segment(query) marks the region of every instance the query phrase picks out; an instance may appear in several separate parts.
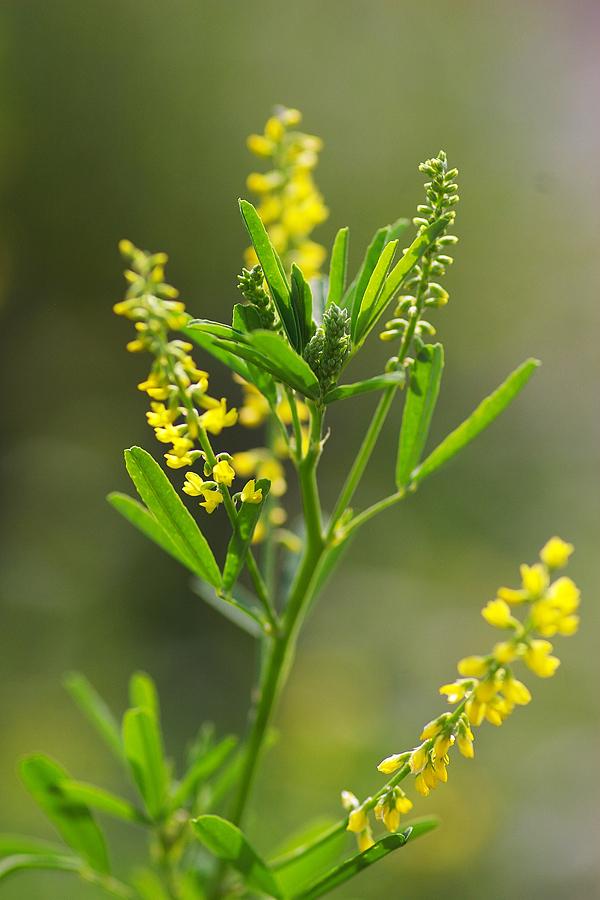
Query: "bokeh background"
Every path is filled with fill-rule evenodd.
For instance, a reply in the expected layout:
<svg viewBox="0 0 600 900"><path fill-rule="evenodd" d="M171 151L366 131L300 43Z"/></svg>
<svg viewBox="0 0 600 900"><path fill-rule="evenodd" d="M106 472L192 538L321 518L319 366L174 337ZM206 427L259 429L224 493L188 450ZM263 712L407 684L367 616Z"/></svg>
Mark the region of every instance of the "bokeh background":
<svg viewBox="0 0 600 900"><path fill-rule="evenodd" d="M443 828L338 892L344 898L576 900L600 896L598 787L598 367L600 200L600 6L595 0L506 2L265 2L182 0L5 0L0 9L0 271L3 393L0 677L0 830L50 832L16 776L16 760L30 750L44 750L61 759L77 775L122 790L121 778L60 687L65 670L82 669L117 709L123 708L128 673L141 666L156 676L162 694L169 751L177 760L200 718L211 718L221 730L241 730L254 668L252 642L189 592L186 575L119 519L103 501L108 490L127 487L120 451L135 442L159 452L144 421L145 399L135 389L146 362L123 352L129 329L110 312L123 289L116 243L122 237L171 254L170 275L193 312L209 317L228 316L245 239L235 203L253 163L243 143L278 102L303 109L306 128L326 140L317 178L332 211L315 237L327 243L341 224L351 225L353 266L374 228L414 209L422 194L417 162L444 147L461 170L460 243L450 277L451 305L435 317L447 349L447 369L431 440L438 439L528 354L545 363L514 407L451 466L426 483L418 495L365 530L309 621L278 721L282 736L259 783L250 828L265 850L307 818L337 814L341 787L365 794L380 784L373 766L381 756L411 743L420 725L441 709L435 688L452 674L457 657L486 647L491 637L478 609L556 531L577 544L572 571L585 593L582 633L559 647L563 664L554 680L534 683L535 702L500 729L482 728L475 762L453 762L449 784L419 805L419 812L440 812ZM367 397L332 411L332 435L321 470L324 498L331 504L375 401ZM98 893L66 877L27 875L0 887L7 900L94 898ZM361 502L383 495L390 487L399 409L367 474ZM126 868L141 850L140 838L110 825L118 866ZM354 373L374 371L386 354L374 339ZM227 375L213 366L213 384L233 394ZM225 538L216 515L208 525L216 541ZM254 436L227 434L240 448Z"/></svg>

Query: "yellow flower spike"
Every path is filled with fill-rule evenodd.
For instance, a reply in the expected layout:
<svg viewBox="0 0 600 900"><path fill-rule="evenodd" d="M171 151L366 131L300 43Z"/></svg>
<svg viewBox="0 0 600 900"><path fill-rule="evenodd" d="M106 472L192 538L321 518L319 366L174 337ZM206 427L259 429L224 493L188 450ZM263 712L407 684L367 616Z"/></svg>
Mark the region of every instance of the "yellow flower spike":
<svg viewBox="0 0 600 900"><path fill-rule="evenodd" d="M194 472L188 472L186 475L184 484L182 488L183 492L193 497L202 495L204 482L200 475Z"/></svg>
<svg viewBox="0 0 600 900"><path fill-rule="evenodd" d="M508 701L518 705L526 705L531 701L532 697L530 692L526 685L513 677L508 677L503 681L502 690L504 695Z"/></svg>
<svg viewBox="0 0 600 900"><path fill-rule="evenodd" d="M240 495L242 502L246 503L255 504L262 502L263 496L262 489L255 490L255 480L253 479L248 481L242 490Z"/></svg>
<svg viewBox="0 0 600 900"><path fill-rule="evenodd" d="M379 763L377 767L378 771L384 774L392 774L402 768L406 762L407 758L406 752L402 754L395 754L386 758Z"/></svg>
<svg viewBox="0 0 600 900"><path fill-rule="evenodd" d="M428 761L430 748L428 743L425 742L411 752L408 762L409 762L410 769L413 774L420 772L426 765Z"/></svg>
<svg viewBox="0 0 600 900"><path fill-rule="evenodd" d="M423 773L421 773L416 776L415 781L415 788L420 795L424 797L428 796L430 792L430 788L427 784Z"/></svg>
<svg viewBox="0 0 600 900"><path fill-rule="evenodd" d="M521 564L520 571L523 589L534 599L541 596L548 586L549 578L547 567L538 563L531 566L525 564Z"/></svg>
<svg viewBox="0 0 600 900"><path fill-rule="evenodd" d="M364 831L368 826L368 815L362 807L355 808L349 813L348 820L347 830L353 833L358 834Z"/></svg>
<svg viewBox="0 0 600 900"><path fill-rule="evenodd" d="M200 502L200 506L204 507L210 515L223 501L223 497L219 490L204 490L203 494L204 498L204 502Z"/></svg>
<svg viewBox="0 0 600 900"><path fill-rule="evenodd" d="M570 557L574 550L573 545L564 541L560 538L556 536L549 539L540 552L540 560L550 569L554 569L563 568L568 562Z"/></svg>
<svg viewBox="0 0 600 900"><path fill-rule="evenodd" d="M221 460L213 467L212 472L213 477L217 484L222 484L230 487L236 475L235 469L232 466L227 460Z"/></svg>
<svg viewBox="0 0 600 900"><path fill-rule="evenodd" d="M458 672L463 676L470 676L481 677L486 674L488 667L488 663L485 657L481 656L469 656L460 660L457 665Z"/></svg>
<svg viewBox="0 0 600 900"><path fill-rule="evenodd" d="M510 609L506 601L498 598L487 603L481 613L484 619L491 625L498 628L508 628L513 627L516 621L512 616Z"/></svg>

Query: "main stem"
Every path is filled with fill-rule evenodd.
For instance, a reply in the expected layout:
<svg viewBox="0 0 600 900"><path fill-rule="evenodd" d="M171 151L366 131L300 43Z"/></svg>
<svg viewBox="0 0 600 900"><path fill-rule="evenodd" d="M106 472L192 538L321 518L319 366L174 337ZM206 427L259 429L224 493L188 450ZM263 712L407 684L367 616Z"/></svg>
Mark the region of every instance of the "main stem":
<svg viewBox="0 0 600 900"><path fill-rule="evenodd" d="M315 583L315 574L325 549L322 525L322 517L316 475L316 471L321 450L322 409L314 405L311 409L311 430L309 446L306 455L298 464L298 472L306 529L306 541L304 553L290 590L279 633L267 637L267 657L262 673L257 699L254 706L243 768L231 815L232 821L237 824L241 822L255 778L263 744L279 696L290 669L295 650L297 636L311 599Z"/></svg>

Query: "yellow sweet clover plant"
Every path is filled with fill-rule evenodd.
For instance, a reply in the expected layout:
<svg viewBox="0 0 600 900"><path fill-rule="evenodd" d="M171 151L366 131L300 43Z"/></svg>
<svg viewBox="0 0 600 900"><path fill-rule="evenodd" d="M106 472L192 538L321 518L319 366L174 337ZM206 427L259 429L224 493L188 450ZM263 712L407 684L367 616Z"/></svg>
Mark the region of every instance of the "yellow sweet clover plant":
<svg viewBox="0 0 600 900"><path fill-rule="evenodd" d="M411 237L405 218L377 230L353 279L348 277L348 228L340 228L333 243L327 275L321 273L327 252L311 235L329 214L313 177L322 141L301 131L299 111L278 106L260 134L250 135L247 147L269 167L248 177L247 188L260 199L257 208L243 199L239 208L251 241L238 282L242 302L234 305L231 324L193 318L165 276L166 254L143 252L126 239L120 243L128 289L114 311L132 321L135 332L127 350L150 355L150 369L137 387L148 397L147 421L160 445L164 467L138 446L125 451L126 468L142 502L118 493L108 498L118 512L193 574L192 589L256 639L262 659L245 737L216 737L209 725L202 726L179 773L165 755L157 690L148 675L137 672L130 681L130 704L120 724L83 675L68 675L66 685L76 703L129 775L139 798L135 803L74 777L48 757L38 754L22 761L21 772L25 785L59 832L63 846L14 835L0 836L0 878L28 868L70 871L113 896L143 900L208 900L229 897L319 898L438 824L434 816L405 820L416 802L400 785L414 776L413 789L422 799L447 778L454 747L466 758L474 757L474 730L485 722L500 726L514 709L531 701L530 688L514 674L520 664L542 679L554 674L559 664L550 638L573 635L578 627L579 590L571 579L558 573L567 563L574 547L556 536L547 541L534 565L522 565L520 587L501 588L482 610L483 619L502 634L489 653L460 659L457 678L439 689L452 707L423 726L418 745L386 756L377 768L388 780L363 801L344 789L339 822L280 856L261 858L241 829L259 764L271 739L271 722L289 671L304 618L357 531L379 513L395 505L466 446L504 410L526 384L539 363L527 359L430 453L424 452L443 372L444 354L428 316L449 302L443 281L457 237L451 232L458 202L457 174L442 152L419 167L427 179ZM374 412L332 512L322 510L316 469L325 446L327 407L365 393L379 395ZM351 504L383 426L400 395L404 398L394 462L389 466L396 486L388 495L357 512ZM149 858L129 876L114 875L95 811L147 829ZM339 384L344 371L374 329L395 351L368 380ZM227 547L216 556L203 533L203 516L226 515L232 532ZM234 401L210 393L209 358L231 370ZM264 429L264 438L242 451L227 451L228 430L238 424L251 430ZM283 500L291 477L298 479L303 526L291 529ZM347 830L357 836L357 852L346 845Z"/></svg>

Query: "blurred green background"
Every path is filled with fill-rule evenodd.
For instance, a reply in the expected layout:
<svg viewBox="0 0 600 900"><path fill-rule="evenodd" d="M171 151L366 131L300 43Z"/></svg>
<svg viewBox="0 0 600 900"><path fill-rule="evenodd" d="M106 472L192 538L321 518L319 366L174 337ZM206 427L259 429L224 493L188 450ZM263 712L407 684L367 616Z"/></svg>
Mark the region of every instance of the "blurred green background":
<svg viewBox="0 0 600 900"><path fill-rule="evenodd" d="M305 127L326 140L317 179L333 212L315 237L328 243L339 225L351 225L353 264L374 228L414 209L422 190L416 163L444 147L461 172L460 243L450 277L451 305L435 317L447 351L447 370L431 439L439 438L528 354L545 364L515 406L451 466L426 483L418 495L365 530L310 619L278 721L282 735L260 780L249 828L264 850L307 818L337 812L341 787L364 795L381 783L373 765L384 755L411 744L420 726L442 708L435 689L453 673L456 658L488 647L491 634L478 612L498 584L514 582L518 562L532 559L546 538L556 532L577 544L571 572L585 592L582 633L559 647L563 665L552 681L529 680L536 701L500 729L482 728L474 762L455 761L448 785L418 804L418 812L440 812L443 828L338 892L344 898L576 900L600 896L598 783L598 369L600 196L599 153L600 5L596 2L441 2L203 2L199 0L5 0L0 9L0 274L4 411L0 663L0 830L50 832L14 774L17 758L42 749L58 757L78 776L121 790L121 778L61 689L62 673L81 668L118 710L123 707L128 673L142 666L156 677L162 694L169 750L177 760L200 718L212 718L221 730L241 730L254 666L251 642L190 593L185 575L116 516L103 500L109 489L126 487L121 448L139 442L159 455L144 421L145 400L135 388L147 362L123 352L129 331L110 311L122 291L118 238L171 253L170 275L192 312L209 317L228 317L245 238L235 203L253 163L244 142L278 102L303 109ZM321 473L324 497L331 504L375 401L368 397L336 407ZM29 875L1 886L7 900L94 898L98 893L66 877ZM361 502L389 491L399 409L368 472ZM110 825L118 868L141 852L141 837ZM375 339L355 372L376 370L387 353ZM227 374L212 366L214 384L234 396ZM208 524L216 541L225 539L217 515Z"/></svg>

